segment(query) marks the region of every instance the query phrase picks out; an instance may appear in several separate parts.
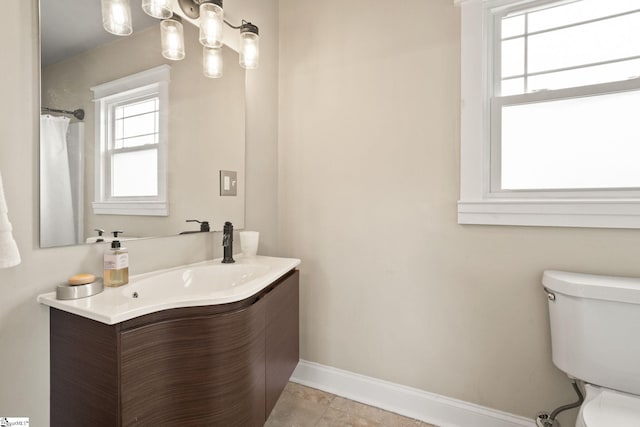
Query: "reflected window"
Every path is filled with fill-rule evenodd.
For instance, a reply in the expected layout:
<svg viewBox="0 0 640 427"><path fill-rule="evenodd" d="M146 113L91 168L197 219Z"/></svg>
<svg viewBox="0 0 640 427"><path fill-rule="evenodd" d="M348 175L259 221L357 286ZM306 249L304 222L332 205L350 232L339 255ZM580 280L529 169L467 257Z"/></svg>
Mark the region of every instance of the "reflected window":
<svg viewBox="0 0 640 427"><path fill-rule="evenodd" d="M112 107L111 115L114 129L113 138L109 138L109 147L106 154L110 178L110 192L112 197L153 197L158 196L158 153L160 132L159 119L159 96L141 100L135 99Z"/></svg>
<svg viewBox="0 0 640 427"><path fill-rule="evenodd" d="M168 100L169 66L163 66L103 84L93 88L97 110L96 119L96 198L93 205L95 214L152 215L167 215L166 162L167 152L167 121L166 108Z"/></svg>

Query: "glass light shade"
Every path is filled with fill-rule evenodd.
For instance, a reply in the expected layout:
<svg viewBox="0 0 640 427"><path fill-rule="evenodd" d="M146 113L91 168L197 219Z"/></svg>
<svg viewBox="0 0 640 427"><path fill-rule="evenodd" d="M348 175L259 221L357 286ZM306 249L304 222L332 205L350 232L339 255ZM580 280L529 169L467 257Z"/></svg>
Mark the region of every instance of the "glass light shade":
<svg viewBox="0 0 640 427"><path fill-rule="evenodd" d="M115 35L124 36L130 35L132 32L131 8L128 0L101 0L103 28L107 31Z"/></svg>
<svg viewBox="0 0 640 427"><path fill-rule="evenodd" d="M223 21L224 19L222 7L214 3L202 3L200 6L200 28L199 39L201 44L206 47L217 48L222 46L223 40Z"/></svg>
<svg viewBox="0 0 640 427"><path fill-rule="evenodd" d="M161 34L162 56L170 60L180 60L185 57L185 53L183 29L182 23L175 19L166 19L161 22Z"/></svg>
<svg viewBox="0 0 640 427"><path fill-rule="evenodd" d="M211 48L204 46L203 49L203 73L205 77L212 78L219 78L223 76L223 61L222 48Z"/></svg>
<svg viewBox="0 0 640 427"><path fill-rule="evenodd" d="M258 68L259 62L259 35L252 32L243 32L241 35L241 46L239 60L242 67L246 69L254 69Z"/></svg>
<svg viewBox="0 0 640 427"><path fill-rule="evenodd" d="M160 19L165 19L170 18L173 14L172 10L170 6L170 0L142 0L142 8L146 14L155 18Z"/></svg>

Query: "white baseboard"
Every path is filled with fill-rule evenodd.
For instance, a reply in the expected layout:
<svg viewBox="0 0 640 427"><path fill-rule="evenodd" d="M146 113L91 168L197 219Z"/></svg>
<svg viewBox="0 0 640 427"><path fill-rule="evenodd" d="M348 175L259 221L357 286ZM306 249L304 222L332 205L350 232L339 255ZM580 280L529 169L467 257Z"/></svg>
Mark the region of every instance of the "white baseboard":
<svg viewBox="0 0 640 427"><path fill-rule="evenodd" d="M441 427L536 427L534 420L459 400L342 370L312 362L301 360L291 377L291 381L402 415L423 421Z"/></svg>

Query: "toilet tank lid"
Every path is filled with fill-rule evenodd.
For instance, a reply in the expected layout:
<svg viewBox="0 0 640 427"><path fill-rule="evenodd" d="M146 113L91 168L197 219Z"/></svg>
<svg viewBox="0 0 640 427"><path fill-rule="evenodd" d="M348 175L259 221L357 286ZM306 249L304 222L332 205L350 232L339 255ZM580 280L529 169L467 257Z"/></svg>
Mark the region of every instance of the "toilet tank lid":
<svg viewBox="0 0 640 427"><path fill-rule="evenodd" d="M571 296L637 304L640 304L640 278L595 275L551 270L546 270L543 274L542 282L545 288L550 291Z"/></svg>

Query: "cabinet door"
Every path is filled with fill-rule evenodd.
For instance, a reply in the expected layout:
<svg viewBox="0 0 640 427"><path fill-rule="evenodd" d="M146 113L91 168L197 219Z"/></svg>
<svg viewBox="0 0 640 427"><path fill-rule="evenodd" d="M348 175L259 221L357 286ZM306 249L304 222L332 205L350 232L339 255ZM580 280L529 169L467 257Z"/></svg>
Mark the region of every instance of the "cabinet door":
<svg viewBox="0 0 640 427"><path fill-rule="evenodd" d="M271 412L288 381L299 360L299 272L297 270L265 297L266 309L266 411L267 418Z"/></svg>
<svg viewBox="0 0 640 427"><path fill-rule="evenodd" d="M50 312L50 423L51 427L119 427L117 387L118 381L117 363L118 359L117 352L118 329L115 327L56 309L51 307Z"/></svg>
<svg viewBox="0 0 640 427"><path fill-rule="evenodd" d="M264 304L257 303L243 310L226 314L171 320L152 324L121 333L121 405L123 426L219 426L223 427L240 426L245 427L262 426L265 419L264 395L265 389L265 379Z"/></svg>

